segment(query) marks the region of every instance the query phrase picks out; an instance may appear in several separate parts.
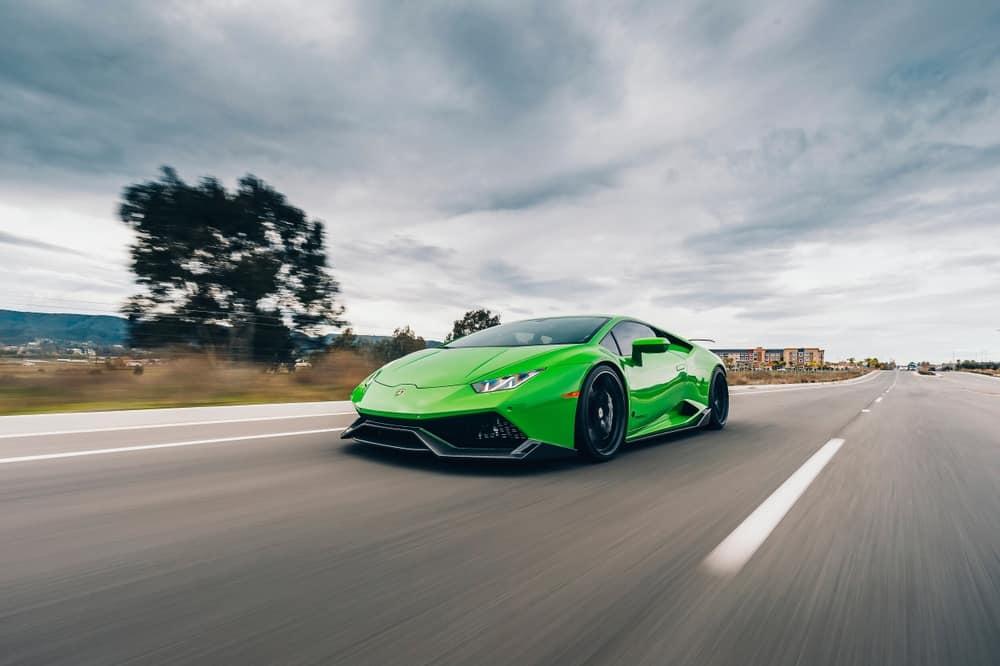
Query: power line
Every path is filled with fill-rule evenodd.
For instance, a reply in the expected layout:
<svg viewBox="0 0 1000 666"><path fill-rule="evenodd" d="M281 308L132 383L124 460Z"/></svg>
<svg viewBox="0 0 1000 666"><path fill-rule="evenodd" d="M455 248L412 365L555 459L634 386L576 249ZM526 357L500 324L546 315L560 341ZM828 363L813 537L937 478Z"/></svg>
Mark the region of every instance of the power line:
<svg viewBox="0 0 1000 666"><path fill-rule="evenodd" d="M50 298L54 301L63 301L73 307L74 312L58 313L40 313L44 314L75 314L122 317L116 314L110 314L105 310L101 310L85 307L74 307L75 303L85 303L101 305L106 303L99 301L91 301L84 299L66 299ZM381 337L392 337L393 331L380 331L373 327L365 326L361 327L353 326L349 322L342 326L329 326L342 331L347 328L352 328L356 335L369 335ZM272 315L262 315L257 316L256 326L278 328L291 328L283 323L273 323L280 319ZM6 303L18 308L42 308L47 307L36 302L29 302L14 300L5 300ZM180 308L183 312L188 313L219 314L218 311L207 310L195 308ZM186 314L175 312L154 313L158 317L186 318ZM56 305L52 307L64 307Z"/></svg>

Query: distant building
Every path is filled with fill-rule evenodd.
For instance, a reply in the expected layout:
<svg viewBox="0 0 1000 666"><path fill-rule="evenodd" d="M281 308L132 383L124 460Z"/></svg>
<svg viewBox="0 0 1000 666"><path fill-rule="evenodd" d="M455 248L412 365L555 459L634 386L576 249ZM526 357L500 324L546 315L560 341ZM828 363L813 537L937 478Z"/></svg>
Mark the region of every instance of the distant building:
<svg viewBox="0 0 1000 666"><path fill-rule="evenodd" d="M712 351L722 358L728 366L740 369L749 369L779 367L799 368L820 367L824 366L824 350L819 348L769 348L758 347L739 349L713 349Z"/></svg>

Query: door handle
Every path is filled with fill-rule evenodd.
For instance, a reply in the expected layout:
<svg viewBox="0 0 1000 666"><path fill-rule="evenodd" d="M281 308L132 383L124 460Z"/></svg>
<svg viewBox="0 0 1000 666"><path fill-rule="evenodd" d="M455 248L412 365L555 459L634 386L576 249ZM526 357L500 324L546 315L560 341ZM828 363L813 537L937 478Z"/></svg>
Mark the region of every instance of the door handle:
<svg viewBox="0 0 1000 666"><path fill-rule="evenodd" d="M686 369L686 364L682 363L678 364L677 364L675 369L678 371L685 371Z"/></svg>

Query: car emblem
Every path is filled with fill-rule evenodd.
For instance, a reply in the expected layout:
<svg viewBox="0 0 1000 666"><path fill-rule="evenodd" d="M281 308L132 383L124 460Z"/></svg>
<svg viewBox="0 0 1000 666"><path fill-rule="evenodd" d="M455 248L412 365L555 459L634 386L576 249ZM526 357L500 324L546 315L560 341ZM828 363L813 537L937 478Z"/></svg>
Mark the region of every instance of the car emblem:
<svg viewBox="0 0 1000 666"><path fill-rule="evenodd" d="M395 396L398 396L396 397L403 395L405 392L405 388L400 388L395 392Z"/></svg>

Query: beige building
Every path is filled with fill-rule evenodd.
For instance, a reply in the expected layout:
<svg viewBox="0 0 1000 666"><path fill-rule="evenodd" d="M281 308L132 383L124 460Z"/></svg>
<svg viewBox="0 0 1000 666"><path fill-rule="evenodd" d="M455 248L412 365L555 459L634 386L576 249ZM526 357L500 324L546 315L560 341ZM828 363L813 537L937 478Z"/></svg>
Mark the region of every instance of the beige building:
<svg viewBox="0 0 1000 666"><path fill-rule="evenodd" d="M824 350L817 348L787 348L783 350L783 360L786 367L822 367L824 360Z"/></svg>
<svg viewBox="0 0 1000 666"><path fill-rule="evenodd" d="M769 348L758 347L742 349L713 349L712 351L721 357L728 366L736 368L761 368L778 367L799 368L822 367L824 363L824 350L819 348Z"/></svg>

